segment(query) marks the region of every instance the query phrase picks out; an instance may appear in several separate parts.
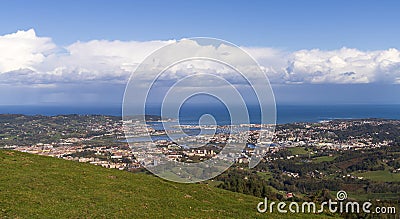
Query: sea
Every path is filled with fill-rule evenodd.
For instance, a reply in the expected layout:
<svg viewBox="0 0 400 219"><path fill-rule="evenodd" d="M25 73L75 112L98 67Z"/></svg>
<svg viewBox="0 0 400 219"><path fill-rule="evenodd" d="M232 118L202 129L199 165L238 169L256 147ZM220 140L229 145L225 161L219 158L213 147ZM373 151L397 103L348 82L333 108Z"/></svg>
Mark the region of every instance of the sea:
<svg viewBox="0 0 400 219"><path fill-rule="evenodd" d="M393 119L400 119L400 104L386 104L382 105L368 104L309 105L300 105L278 104L276 108L276 120L277 124L281 124L299 122L318 122L337 119L359 119L370 118ZM85 115L92 114L103 115L122 116L122 106L30 106L0 106L0 114L14 114L37 115L51 115L80 114ZM230 116L227 110L218 106L215 107L207 105L198 105L194 106L183 107L179 113L179 120L181 124L198 124L199 118L204 114L209 114L213 116L219 125L230 124ZM259 108L249 106L248 111L251 116L250 123L259 123L260 117ZM156 107L152 108L150 107L146 110L146 114L159 115L161 111Z"/></svg>

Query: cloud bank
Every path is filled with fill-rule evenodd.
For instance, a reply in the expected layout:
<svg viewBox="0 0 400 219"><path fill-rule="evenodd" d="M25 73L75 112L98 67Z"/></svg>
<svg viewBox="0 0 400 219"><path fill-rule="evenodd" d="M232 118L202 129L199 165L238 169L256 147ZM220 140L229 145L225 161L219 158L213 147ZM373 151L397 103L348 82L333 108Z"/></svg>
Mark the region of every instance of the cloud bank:
<svg viewBox="0 0 400 219"><path fill-rule="evenodd" d="M107 83L122 84L126 82L139 63L147 56L157 49L176 41L145 41L147 42L94 40L86 42L77 42L64 47L56 45L51 38L37 36L34 29L19 32L0 36L0 83L10 85L49 86L61 83ZM372 51L362 51L352 48L345 48L327 51L317 49L294 51L286 51L273 48L250 48L242 47L259 62L273 84L362 84L369 83L400 84L400 51L395 48ZM185 71L194 71L188 66L182 65L181 68L172 69L167 76L172 78ZM207 47L201 48L214 53L224 48ZM225 69L220 69L222 75L227 73ZM199 68L211 69L206 65Z"/></svg>

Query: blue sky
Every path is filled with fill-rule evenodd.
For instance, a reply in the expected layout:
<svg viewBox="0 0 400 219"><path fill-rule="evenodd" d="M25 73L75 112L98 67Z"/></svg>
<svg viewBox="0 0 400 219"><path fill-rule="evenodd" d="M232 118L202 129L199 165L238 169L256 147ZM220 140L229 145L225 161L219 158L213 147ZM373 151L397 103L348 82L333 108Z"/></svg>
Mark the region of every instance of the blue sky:
<svg viewBox="0 0 400 219"><path fill-rule="evenodd" d="M95 39L120 40L135 40L140 41L178 39L185 37L204 36L221 38L243 46L262 46L283 48L291 50L319 48L324 49L336 49L344 46L366 50L383 49L400 46L400 30L398 26L400 18L398 11L400 7L400 1L380 1L362 0L346 1L334 0L320 1L316 0L294 1L271 0L267 1L121 1L94 0L78 1L36 1L11 0L3 1L0 10L0 34L12 33L17 30L34 28L40 36L50 36L57 44L67 45L79 40L84 41Z"/></svg>
<svg viewBox="0 0 400 219"><path fill-rule="evenodd" d="M189 37L204 36L220 38L236 44L249 51L266 70L273 86L278 103L399 103L400 81L400 22L400 1L196 1L45 1L11 1L2 1L0 9L0 72L1 88L0 105L48 104L86 104L120 104L129 71L149 53L173 40ZM129 60L130 54L123 48L129 48L136 51ZM127 67L128 62L134 63Z"/></svg>

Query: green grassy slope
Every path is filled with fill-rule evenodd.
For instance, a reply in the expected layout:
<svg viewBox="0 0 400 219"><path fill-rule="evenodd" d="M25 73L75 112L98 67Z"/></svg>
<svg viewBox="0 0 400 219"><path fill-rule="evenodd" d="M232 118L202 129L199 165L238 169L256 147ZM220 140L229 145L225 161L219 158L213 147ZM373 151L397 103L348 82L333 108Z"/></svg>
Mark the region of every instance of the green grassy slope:
<svg viewBox="0 0 400 219"><path fill-rule="evenodd" d="M400 174L390 172L389 170L379 170L377 171L369 171L361 173L355 173L354 175L363 177L374 181L387 182L396 182L400 181Z"/></svg>
<svg viewBox="0 0 400 219"><path fill-rule="evenodd" d="M301 214L295 215L273 214L268 213L262 214L257 213L256 206L261 199L219 189L203 184L181 184L169 182L150 175L142 174L133 174L128 172L108 169L96 166L47 157L11 151L0 150L0 217L21 218L165 218L271 218L297 217L301 218L318 216Z"/></svg>

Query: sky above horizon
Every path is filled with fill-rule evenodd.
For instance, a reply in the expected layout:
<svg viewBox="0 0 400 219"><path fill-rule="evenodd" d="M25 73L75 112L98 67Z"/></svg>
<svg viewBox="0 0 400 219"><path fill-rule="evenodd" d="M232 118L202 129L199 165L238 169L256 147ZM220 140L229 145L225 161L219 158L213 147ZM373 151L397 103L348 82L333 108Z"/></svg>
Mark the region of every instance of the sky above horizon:
<svg viewBox="0 0 400 219"><path fill-rule="evenodd" d="M255 1L251 2L237 1L93 1L18 1L3 1L0 10L0 105L117 105L121 103L127 81L133 71L153 51L183 38L203 36L218 38L232 42L252 55L266 73L271 83L277 103L302 104L338 104L342 103L381 104L400 103L400 31L398 27L400 23L400 1ZM179 68L171 77L176 78L178 74L187 71ZM218 48L212 48L209 53L218 52ZM211 66L203 66L205 70Z"/></svg>

